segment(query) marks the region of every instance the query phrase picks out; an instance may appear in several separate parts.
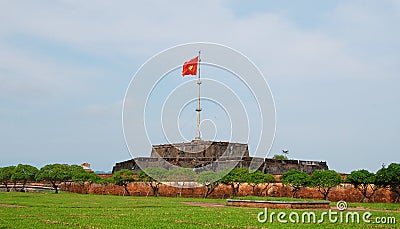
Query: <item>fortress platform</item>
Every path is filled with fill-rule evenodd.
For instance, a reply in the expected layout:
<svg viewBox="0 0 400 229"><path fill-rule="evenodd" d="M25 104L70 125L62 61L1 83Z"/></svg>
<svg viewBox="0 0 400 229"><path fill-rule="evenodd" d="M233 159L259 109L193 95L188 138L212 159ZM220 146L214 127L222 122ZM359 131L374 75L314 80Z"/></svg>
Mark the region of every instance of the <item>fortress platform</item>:
<svg viewBox="0 0 400 229"><path fill-rule="evenodd" d="M122 169L130 169L137 173L141 172L141 167L161 167L169 169L174 166L194 168L201 172L203 168L213 169L215 171L225 167L229 167L233 165L238 168L248 168L253 160L258 161L261 166L257 169L265 173L274 174L281 174L292 169L296 169L310 174L317 170L328 170L327 162L319 161L285 160L280 160L267 158L249 157L248 145L241 143L219 142L196 140L193 141L184 143L170 144L154 145L149 157L139 157L125 161L116 163L112 171L113 173Z"/></svg>

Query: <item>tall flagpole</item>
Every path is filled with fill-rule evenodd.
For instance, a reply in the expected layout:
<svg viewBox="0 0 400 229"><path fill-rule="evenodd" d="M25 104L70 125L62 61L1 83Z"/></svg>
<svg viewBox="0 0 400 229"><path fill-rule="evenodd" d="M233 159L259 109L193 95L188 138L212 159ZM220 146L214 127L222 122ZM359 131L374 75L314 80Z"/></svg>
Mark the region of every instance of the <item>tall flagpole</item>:
<svg viewBox="0 0 400 229"><path fill-rule="evenodd" d="M197 130L195 140L201 140L200 123L200 113L202 109L201 110L200 103L200 87L201 83L200 78L200 61L201 63L200 55L200 51L199 49L198 58L198 69L197 67L198 75L198 82L197 80L198 88L198 105L196 110L197 112L197 126L196 124Z"/></svg>

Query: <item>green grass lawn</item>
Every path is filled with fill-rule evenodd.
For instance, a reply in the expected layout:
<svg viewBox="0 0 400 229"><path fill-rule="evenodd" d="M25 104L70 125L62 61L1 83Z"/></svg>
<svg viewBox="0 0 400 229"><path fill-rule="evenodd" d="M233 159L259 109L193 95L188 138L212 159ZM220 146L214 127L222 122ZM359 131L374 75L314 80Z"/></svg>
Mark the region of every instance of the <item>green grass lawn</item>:
<svg viewBox="0 0 400 229"><path fill-rule="evenodd" d="M225 207L226 200L218 199L207 199L152 197L141 197L86 195L67 193L56 194L52 193L8 193L2 192L0 196L0 228L148 228L202 228L206 227L217 228L400 228L400 223L393 224L355 223L331 223L327 220L321 224L305 223L281 223L277 221L261 223L257 221L257 214L264 209L256 208ZM394 217L400 222L400 204L370 204L352 203L348 206L362 208L357 211L361 214L367 210L372 213L372 222L378 217ZM289 210L268 209L269 212L284 212L288 215L293 211L301 215L305 210ZM195 206L186 204L183 202L195 202L205 205L214 205L212 206ZM311 210L320 215L322 210ZM272 197L267 199L274 200Z"/></svg>

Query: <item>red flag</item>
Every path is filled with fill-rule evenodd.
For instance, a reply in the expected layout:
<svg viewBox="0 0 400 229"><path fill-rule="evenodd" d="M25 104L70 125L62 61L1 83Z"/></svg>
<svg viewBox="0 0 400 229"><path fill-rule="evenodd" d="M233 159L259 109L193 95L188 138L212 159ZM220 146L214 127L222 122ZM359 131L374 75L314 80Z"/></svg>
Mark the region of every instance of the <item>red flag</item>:
<svg viewBox="0 0 400 229"><path fill-rule="evenodd" d="M199 59L198 56L184 63L182 71L182 76L189 75L195 75L197 74L198 60Z"/></svg>

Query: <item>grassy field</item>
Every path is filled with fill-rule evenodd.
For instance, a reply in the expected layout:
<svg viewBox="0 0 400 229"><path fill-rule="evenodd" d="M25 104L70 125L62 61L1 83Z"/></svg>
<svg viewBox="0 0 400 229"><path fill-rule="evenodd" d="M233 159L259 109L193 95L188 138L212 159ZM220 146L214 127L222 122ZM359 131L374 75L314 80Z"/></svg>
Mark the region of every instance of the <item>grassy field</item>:
<svg viewBox="0 0 400 229"><path fill-rule="evenodd" d="M350 223L331 223L327 219L321 224L305 223L279 223L275 217L273 222L260 223L257 219L258 213L265 209L231 207L225 206L227 200L217 199L206 199L151 197L135 197L88 195L65 193L56 194L52 193L8 193L2 192L0 196L0 228L148 228L202 228L206 227L217 228L400 228L399 222L388 224L380 224L372 223L379 217L393 217L400 222L400 204L368 204L352 203L348 206L357 209L361 216L365 211L371 211L371 223ZM277 213L284 212L288 215L292 210L288 209L284 210L268 209L269 213L273 211ZM293 210L300 215L306 210ZM310 210L321 215L321 210Z"/></svg>

